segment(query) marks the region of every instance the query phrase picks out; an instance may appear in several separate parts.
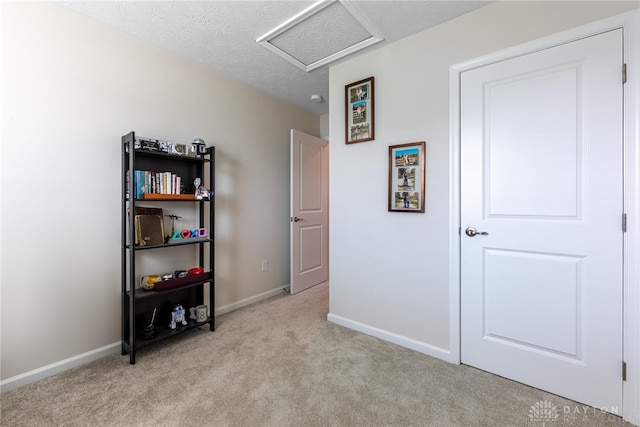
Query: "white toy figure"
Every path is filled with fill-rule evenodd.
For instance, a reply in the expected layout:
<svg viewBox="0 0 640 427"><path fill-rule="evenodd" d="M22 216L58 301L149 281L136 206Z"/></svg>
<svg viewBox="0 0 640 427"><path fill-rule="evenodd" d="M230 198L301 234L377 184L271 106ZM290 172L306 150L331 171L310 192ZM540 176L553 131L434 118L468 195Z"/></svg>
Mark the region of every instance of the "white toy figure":
<svg viewBox="0 0 640 427"><path fill-rule="evenodd" d="M183 325L187 325L187 322L185 318L185 311L183 307L179 304L177 305L176 305L171 314L171 320L170 325L169 325L172 330L176 328L176 324L179 322Z"/></svg>

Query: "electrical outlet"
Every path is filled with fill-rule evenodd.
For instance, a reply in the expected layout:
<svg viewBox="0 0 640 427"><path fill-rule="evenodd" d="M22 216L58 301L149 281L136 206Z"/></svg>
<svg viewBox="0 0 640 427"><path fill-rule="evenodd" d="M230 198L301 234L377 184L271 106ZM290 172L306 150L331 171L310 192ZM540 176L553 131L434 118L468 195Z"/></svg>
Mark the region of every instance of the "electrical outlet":
<svg viewBox="0 0 640 427"><path fill-rule="evenodd" d="M261 268L262 272L267 272L269 269L269 261L267 260L262 260L261 264Z"/></svg>

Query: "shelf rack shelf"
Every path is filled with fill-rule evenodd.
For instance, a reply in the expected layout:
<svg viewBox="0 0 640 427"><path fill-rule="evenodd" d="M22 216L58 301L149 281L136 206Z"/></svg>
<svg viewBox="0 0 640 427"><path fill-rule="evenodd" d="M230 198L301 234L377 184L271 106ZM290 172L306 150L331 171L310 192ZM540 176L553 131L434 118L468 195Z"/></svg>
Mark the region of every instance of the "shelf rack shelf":
<svg viewBox="0 0 640 427"><path fill-rule="evenodd" d="M122 355L129 355L129 362L135 365L137 350L176 335L208 325L211 332L215 330L214 304L215 299L213 228L214 224L215 166L215 147L208 147L205 154L198 156L177 155L135 148L136 137L134 131L122 136L122 280L121 287L122 309ZM136 240L135 218L136 207L149 201L156 205L180 203L192 204L197 210L198 228L208 228L207 238L187 239L179 242L145 245L130 244ZM154 250L181 251L183 247L196 245L198 249L194 261L207 274L202 279L160 291L142 289L138 287L141 271L136 262L136 253L152 254ZM161 194L149 193L136 198L134 173L137 169L159 173L170 172L181 177L186 191L180 194ZM189 318L189 308L208 303L210 315L205 322L198 322ZM185 310L186 325L177 324L175 329L170 329L171 314L176 305L181 305ZM195 198L195 187L187 188L197 178L201 178L201 183L210 189L210 199L200 200ZM144 329L150 324L150 315L155 309L157 313L154 322L157 333L152 339L145 339ZM205 292L208 288L208 297L205 302Z"/></svg>

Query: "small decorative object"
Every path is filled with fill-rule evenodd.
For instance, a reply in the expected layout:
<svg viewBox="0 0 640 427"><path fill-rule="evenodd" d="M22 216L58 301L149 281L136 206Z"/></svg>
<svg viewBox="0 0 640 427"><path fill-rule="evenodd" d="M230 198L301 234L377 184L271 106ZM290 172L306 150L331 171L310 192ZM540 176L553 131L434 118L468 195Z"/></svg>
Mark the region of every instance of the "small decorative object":
<svg viewBox="0 0 640 427"><path fill-rule="evenodd" d="M185 316L185 311L181 304L177 304L174 308L171 314L171 320L169 326L173 331L176 327L177 323L181 323L183 326L188 324L187 323Z"/></svg>
<svg viewBox="0 0 640 427"><path fill-rule="evenodd" d="M425 141L418 142L398 145L389 147L389 172L388 185L389 189L388 200L388 211L425 213Z"/></svg>
<svg viewBox="0 0 640 427"><path fill-rule="evenodd" d="M134 149L140 149L152 151L161 151L161 144L159 140L155 139L148 138L142 137L137 137L134 142Z"/></svg>
<svg viewBox="0 0 640 427"><path fill-rule="evenodd" d="M169 146L169 151L167 151L171 154L180 155L186 155L187 153L187 148L186 144L170 143Z"/></svg>
<svg viewBox="0 0 640 427"><path fill-rule="evenodd" d="M188 276L188 272L185 270L176 270L174 273L174 277L177 278L182 278Z"/></svg>
<svg viewBox="0 0 640 427"><path fill-rule="evenodd" d="M198 228L196 229L184 229L179 231L177 230L175 231L169 236L168 241L169 244L178 243L184 242L185 239L195 239L206 240L208 233L206 228Z"/></svg>
<svg viewBox="0 0 640 427"><path fill-rule="evenodd" d="M195 188L195 193L196 199L201 200L207 200L210 198L210 194L209 190L205 187L201 185L202 181L201 182L201 178L197 177L198 178L195 178L193 183Z"/></svg>
<svg viewBox="0 0 640 427"><path fill-rule="evenodd" d="M192 268L188 270L188 274L190 275L194 275L201 274L204 272L204 269L200 267L195 267L197 268Z"/></svg>
<svg viewBox="0 0 640 427"><path fill-rule="evenodd" d="M154 322L157 308L154 308L153 314L152 317L150 324L145 327L143 331L143 335L145 340L149 340L155 338L157 334L157 329L154 325Z"/></svg>
<svg viewBox="0 0 640 427"><path fill-rule="evenodd" d="M199 157L206 153L207 149L204 140L200 138L197 138L193 140L191 147L191 152L196 156L194 157Z"/></svg>
<svg viewBox="0 0 640 427"><path fill-rule="evenodd" d="M210 193L209 189L201 185L197 189L195 195L197 200L209 200L210 198Z"/></svg>
<svg viewBox="0 0 640 427"><path fill-rule="evenodd" d="M168 214L170 215L165 215L168 216L171 220L171 232L170 234L166 236L165 243L169 241L172 237L174 235L175 227L175 220L178 219L182 218L182 217L172 214Z"/></svg>
<svg viewBox="0 0 640 427"><path fill-rule="evenodd" d="M204 322L207 320L208 316L208 307L205 305L198 305L198 306L190 308L190 318L197 321L198 322Z"/></svg>
<svg viewBox="0 0 640 427"><path fill-rule="evenodd" d="M158 140L159 146L159 151L166 153L170 153L170 147L171 143L162 140Z"/></svg>
<svg viewBox="0 0 640 427"><path fill-rule="evenodd" d="M374 77L371 77L349 84L345 86L345 130L346 144L356 143L374 140Z"/></svg>
<svg viewBox="0 0 640 427"><path fill-rule="evenodd" d="M140 279L140 287L145 290L153 290L155 286L155 284L163 280L161 276L159 275L150 275L148 276L141 276Z"/></svg>

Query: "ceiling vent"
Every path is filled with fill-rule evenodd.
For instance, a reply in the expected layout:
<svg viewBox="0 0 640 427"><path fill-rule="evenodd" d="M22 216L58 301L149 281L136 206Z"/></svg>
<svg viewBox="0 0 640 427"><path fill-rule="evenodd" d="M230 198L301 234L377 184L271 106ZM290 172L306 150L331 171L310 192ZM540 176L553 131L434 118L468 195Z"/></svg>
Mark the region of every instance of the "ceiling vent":
<svg viewBox="0 0 640 427"><path fill-rule="evenodd" d="M260 44L303 70L308 72L329 63L379 42L383 40L382 35L354 5L344 0L321 0L296 15L256 40Z"/></svg>

